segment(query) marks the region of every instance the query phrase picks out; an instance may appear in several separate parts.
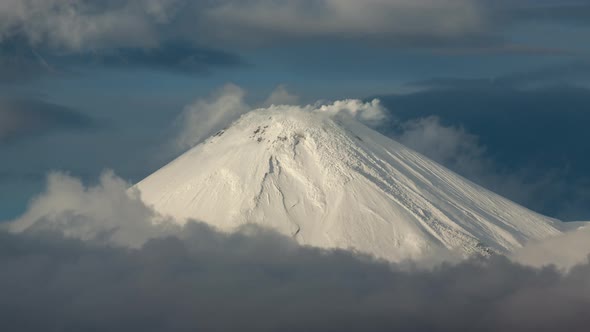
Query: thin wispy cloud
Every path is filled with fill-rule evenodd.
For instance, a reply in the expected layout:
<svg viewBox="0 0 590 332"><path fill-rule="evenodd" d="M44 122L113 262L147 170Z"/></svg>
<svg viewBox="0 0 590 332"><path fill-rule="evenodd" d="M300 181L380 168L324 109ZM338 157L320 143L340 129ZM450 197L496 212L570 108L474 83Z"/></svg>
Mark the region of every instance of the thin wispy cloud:
<svg viewBox="0 0 590 332"><path fill-rule="evenodd" d="M0 97L0 144L32 136L38 136L55 131L70 131L91 130L101 127L100 121L82 113L64 106L58 105L35 99L13 98Z"/></svg>

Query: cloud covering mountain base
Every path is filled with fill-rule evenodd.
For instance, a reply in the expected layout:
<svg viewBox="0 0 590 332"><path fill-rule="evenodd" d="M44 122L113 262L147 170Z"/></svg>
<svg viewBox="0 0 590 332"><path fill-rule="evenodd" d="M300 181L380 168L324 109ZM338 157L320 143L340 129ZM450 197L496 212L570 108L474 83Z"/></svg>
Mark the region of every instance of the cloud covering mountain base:
<svg viewBox="0 0 590 332"><path fill-rule="evenodd" d="M0 234L0 262L3 268L0 274L0 308L5 318L0 321L2 330L36 331L91 330L129 331L196 330L221 331L388 331L394 330L425 331L477 330L482 331L585 331L590 321L585 311L590 301L590 264L579 265L564 275L553 268L535 269L515 264L503 258L441 266L432 270L421 270L376 262L341 251L330 252L301 247L275 234L259 230L228 235L218 233L201 224L188 224L181 238L173 237L152 240L138 250L108 248L46 235L39 237Z"/></svg>
<svg viewBox="0 0 590 332"><path fill-rule="evenodd" d="M135 194L126 190L128 184L107 171L96 186L85 186L78 180L63 174L54 174L49 177L47 190L32 202L28 211L12 225L35 224L23 233L0 232L0 293L0 308L5 319L0 320L0 329L22 331L88 329L122 331L139 329L143 331L175 330L242 331L389 331L398 329L416 331L454 331L463 329L485 331L585 331L590 321L584 310L590 303L590 264L578 250L576 264L563 271L553 267L528 267L499 256L488 259L476 259L421 268L414 262L391 264L347 251L317 249L299 246L291 239L258 227L245 227L232 234L221 233L197 221L174 228L143 204ZM545 250L571 256L573 247L564 249L565 240L545 243ZM571 236L590 238L589 232L578 232Z"/></svg>

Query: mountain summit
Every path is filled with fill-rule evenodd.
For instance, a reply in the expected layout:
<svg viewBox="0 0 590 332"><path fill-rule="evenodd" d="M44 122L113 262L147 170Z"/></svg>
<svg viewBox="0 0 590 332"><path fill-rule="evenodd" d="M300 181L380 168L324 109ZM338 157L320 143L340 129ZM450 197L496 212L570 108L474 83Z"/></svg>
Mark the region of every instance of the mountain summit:
<svg viewBox="0 0 590 332"><path fill-rule="evenodd" d="M423 256L444 248L469 254L507 253L530 240L539 239L560 233L559 222L526 209L467 180L416 152L380 134L354 119L349 112L332 112L334 105L319 107L274 106L249 112L231 125L182 155L136 185L144 201L162 214L173 216L181 222L190 219L200 220L227 231L248 223L266 226L292 237L302 244L328 248L352 249L394 261Z"/></svg>

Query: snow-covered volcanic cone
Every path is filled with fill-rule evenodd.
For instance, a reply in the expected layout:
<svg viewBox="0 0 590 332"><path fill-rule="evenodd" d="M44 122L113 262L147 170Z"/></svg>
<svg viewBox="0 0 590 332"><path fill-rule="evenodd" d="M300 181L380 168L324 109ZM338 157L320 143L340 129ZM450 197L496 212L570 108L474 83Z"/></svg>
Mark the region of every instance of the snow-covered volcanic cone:
<svg viewBox="0 0 590 332"><path fill-rule="evenodd" d="M416 152L380 134L348 116L338 116L314 107L298 108L284 105L248 112L229 127L193 148L136 185L144 201L163 214L172 216L182 222L190 218L206 222L228 232L248 222L269 227L294 238L301 244L330 248L350 248L394 261L423 256L446 247L466 254L495 252L507 253L530 240L543 238L560 233L559 222L526 209L467 180Z"/></svg>

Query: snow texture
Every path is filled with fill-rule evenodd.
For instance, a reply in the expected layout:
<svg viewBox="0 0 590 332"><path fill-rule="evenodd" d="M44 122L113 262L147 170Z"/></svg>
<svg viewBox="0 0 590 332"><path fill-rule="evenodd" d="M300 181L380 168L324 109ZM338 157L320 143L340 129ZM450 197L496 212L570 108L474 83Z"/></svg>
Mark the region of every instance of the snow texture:
<svg viewBox="0 0 590 332"><path fill-rule="evenodd" d="M358 115L349 109L345 112L334 111L351 105L358 108L358 101L344 101L337 105L297 107L293 106L273 106L248 112L231 125L188 151L136 185L144 201L166 216L173 216L180 224L189 219L204 221L224 231L231 231L241 225L252 223L268 227L294 238L301 244L327 248L343 248L371 254L392 261L419 258L447 250L466 256L473 255L507 254L531 240L537 240L561 233L561 222L538 214L514 203L467 180L416 152L380 134L357 121ZM359 106L371 108L371 103Z"/></svg>

